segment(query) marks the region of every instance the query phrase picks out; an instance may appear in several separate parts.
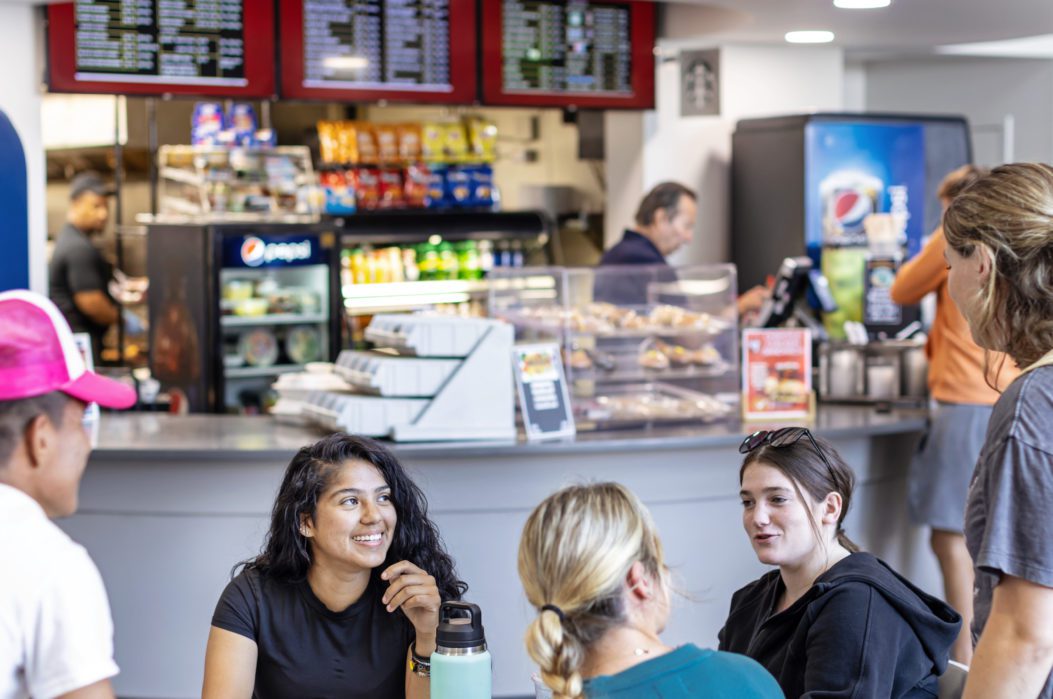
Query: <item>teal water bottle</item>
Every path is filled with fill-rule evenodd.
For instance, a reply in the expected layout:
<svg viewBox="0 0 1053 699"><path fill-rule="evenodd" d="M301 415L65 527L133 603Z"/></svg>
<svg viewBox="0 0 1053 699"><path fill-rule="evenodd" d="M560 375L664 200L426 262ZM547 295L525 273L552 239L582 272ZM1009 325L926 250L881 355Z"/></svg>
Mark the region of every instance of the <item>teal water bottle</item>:
<svg viewBox="0 0 1053 699"><path fill-rule="evenodd" d="M451 601L442 603L436 637L436 648L431 658L430 699L491 699L492 669L491 656L487 649L480 608L475 604Z"/></svg>

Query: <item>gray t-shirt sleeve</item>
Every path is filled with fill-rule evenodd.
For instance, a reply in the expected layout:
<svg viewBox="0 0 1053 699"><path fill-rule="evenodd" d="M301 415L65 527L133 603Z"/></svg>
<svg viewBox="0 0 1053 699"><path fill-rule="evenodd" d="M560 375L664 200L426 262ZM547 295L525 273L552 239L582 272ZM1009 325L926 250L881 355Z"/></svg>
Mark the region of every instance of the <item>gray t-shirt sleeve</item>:
<svg viewBox="0 0 1053 699"><path fill-rule="evenodd" d="M987 456L987 467L981 473L986 510L986 519L974 565L995 575L1008 575L1053 588L1053 539L1049 535L1049 527L1053 520L1053 455L1014 436L1009 436Z"/></svg>

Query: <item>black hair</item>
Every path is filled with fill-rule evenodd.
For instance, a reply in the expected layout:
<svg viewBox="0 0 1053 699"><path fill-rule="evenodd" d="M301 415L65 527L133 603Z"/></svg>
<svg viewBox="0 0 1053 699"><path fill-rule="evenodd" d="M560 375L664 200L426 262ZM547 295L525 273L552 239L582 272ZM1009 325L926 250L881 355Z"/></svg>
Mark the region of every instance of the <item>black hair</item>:
<svg viewBox="0 0 1053 699"><path fill-rule="evenodd" d="M775 468L790 480L798 497L803 500L802 486L814 502L822 502L830 492L838 493L842 500L842 506L836 529L837 542L847 550L854 553L862 549L845 534L842 525L850 507L856 477L851 468L828 441L813 434L816 443L829 462L829 467L807 438L802 438L792 444L777 447L765 445L748 452L740 469L740 485L747 467L758 462ZM821 543L822 538L813 522L813 530Z"/></svg>
<svg viewBox="0 0 1053 699"><path fill-rule="evenodd" d="M353 461L367 462L378 470L391 490L391 497L397 516L395 534L384 563L371 573L375 582L383 570L400 560L408 560L434 577L443 600L459 600L467 589L467 584L457 578L453 560L446 550L435 525L427 516L427 502L423 493L411 479L391 451L372 439L336 432L312 445L301 448L287 467L273 507L270 527L261 553L254 558L238 563L232 571L232 577L241 568L254 569L272 578L286 582L304 581L313 560L308 540L301 532L302 518L315 516L319 498L345 463Z"/></svg>
<svg viewBox="0 0 1053 699"><path fill-rule="evenodd" d="M40 415L44 414L55 427L62 427L66 405L72 399L58 390L37 396L0 402L0 468L6 467L13 454L18 442L22 440L29 423Z"/></svg>
<svg viewBox="0 0 1053 699"><path fill-rule="evenodd" d="M683 185L675 182L664 182L657 185L646 194L640 203L635 216L636 223L641 226L648 226L654 223L655 213L659 210L665 210L668 218L672 219L677 214L681 198L686 197L692 200L698 200L695 192Z"/></svg>

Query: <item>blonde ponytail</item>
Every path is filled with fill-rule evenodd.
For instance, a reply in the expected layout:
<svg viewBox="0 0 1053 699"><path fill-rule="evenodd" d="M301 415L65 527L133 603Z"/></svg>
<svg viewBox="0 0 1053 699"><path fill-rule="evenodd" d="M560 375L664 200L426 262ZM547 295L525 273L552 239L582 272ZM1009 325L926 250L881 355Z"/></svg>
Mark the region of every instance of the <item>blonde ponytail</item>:
<svg viewBox="0 0 1053 699"><path fill-rule="evenodd" d="M565 632L563 624L555 612L549 610L541 612L528 628L526 636L527 651L540 668L542 680L553 690L553 699L577 699L583 695L583 679L580 673L585 653L581 643L572 633Z"/></svg>
<svg viewBox="0 0 1053 699"><path fill-rule="evenodd" d="M611 629L626 623L623 593L624 582L632 565L640 561L662 586L666 584L664 557L656 529L646 508L627 488L613 482L565 488L549 497L534 510L525 524L519 547L518 569L528 600L541 611L528 628L524 641L529 654L540 669L543 682L554 691L554 699L576 699L583 696L584 681L581 673L589 647Z"/></svg>

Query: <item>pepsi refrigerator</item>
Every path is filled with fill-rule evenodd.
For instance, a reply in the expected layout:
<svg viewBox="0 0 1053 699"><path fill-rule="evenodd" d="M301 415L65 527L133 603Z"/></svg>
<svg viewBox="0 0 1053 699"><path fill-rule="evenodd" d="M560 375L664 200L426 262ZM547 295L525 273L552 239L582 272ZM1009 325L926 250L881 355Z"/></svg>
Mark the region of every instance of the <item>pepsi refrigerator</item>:
<svg viewBox="0 0 1053 699"><path fill-rule="evenodd" d="M339 318L333 311L338 294L338 252L335 233L313 225L267 223L263 224L150 224L147 229L147 268L150 280L150 370L173 401L173 410L252 414L262 412L274 395L269 388L281 373L301 371L312 361L332 361L339 349Z"/></svg>
<svg viewBox="0 0 1053 699"><path fill-rule="evenodd" d="M899 264L917 253L928 235L939 225L942 210L936 192L945 174L973 160L968 123L960 116L819 113L738 121L732 142L732 259L737 266L740 291L765 282L785 258L808 255L827 277L839 310L823 319L832 338L841 338L844 320L864 321L872 337L892 336L917 318L917 308L901 308L892 303L887 292ZM899 214L900 228L893 253L875 254L864 230L864 222L871 213Z"/></svg>

